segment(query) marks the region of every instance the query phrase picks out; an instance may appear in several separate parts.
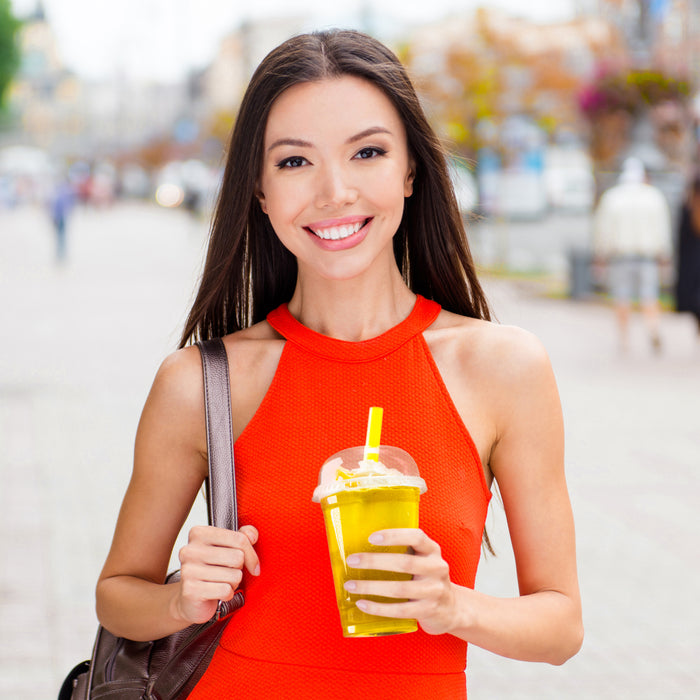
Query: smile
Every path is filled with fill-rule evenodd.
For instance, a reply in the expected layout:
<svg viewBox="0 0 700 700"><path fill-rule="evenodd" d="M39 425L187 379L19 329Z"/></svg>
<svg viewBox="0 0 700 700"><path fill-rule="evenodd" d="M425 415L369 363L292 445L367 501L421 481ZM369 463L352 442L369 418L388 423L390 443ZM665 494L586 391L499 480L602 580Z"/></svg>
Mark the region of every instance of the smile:
<svg viewBox="0 0 700 700"><path fill-rule="evenodd" d="M363 228L368 223L370 219L363 219L363 220L343 225L315 228L307 227L307 229L320 238L327 240L342 240L355 234Z"/></svg>

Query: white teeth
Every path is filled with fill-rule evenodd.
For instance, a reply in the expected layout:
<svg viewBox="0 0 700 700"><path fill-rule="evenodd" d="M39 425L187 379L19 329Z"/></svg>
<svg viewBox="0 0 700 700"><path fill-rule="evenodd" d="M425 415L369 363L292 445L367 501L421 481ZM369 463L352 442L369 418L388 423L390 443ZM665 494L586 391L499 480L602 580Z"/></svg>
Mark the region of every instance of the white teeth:
<svg viewBox="0 0 700 700"><path fill-rule="evenodd" d="M359 222L349 225L332 227L324 229L311 229L318 236L326 240L340 240L348 237L359 231L363 227L363 222Z"/></svg>

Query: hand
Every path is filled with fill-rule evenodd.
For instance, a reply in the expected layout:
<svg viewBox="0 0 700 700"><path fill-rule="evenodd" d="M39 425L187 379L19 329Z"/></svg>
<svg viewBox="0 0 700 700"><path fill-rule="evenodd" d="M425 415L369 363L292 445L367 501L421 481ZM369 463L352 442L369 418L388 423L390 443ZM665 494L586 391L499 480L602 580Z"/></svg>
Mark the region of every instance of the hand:
<svg viewBox="0 0 700 700"><path fill-rule="evenodd" d="M357 606L368 614L390 617L416 619L423 630L429 634L442 634L450 631L456 621L456 601L454 586L450 580L448 563L442 558L439 545L431 539L420 529L390 529L374 532L368 539L373 545L411 547L412 554L364 552L350 555L347 560L348 565L354 568L388 571L411 574L413 579L404 581L350 580L345 583L345 589L355 594L408 599L408 602L380 603L362 599L357 601Z"/></svg>
<svg viewBox="0 0 700 700"><path fill-rule="evenodd" d="M246 525L236 531L210 526L197 526L190 530L188 542L179 552L179 559L181 564L179 592L173 602L173 616L190 624L206 622L214 615L219 601L231 600L241 581L244 567L253 575L259 575L259 560L253 546L258 541L258 531L252 526Z"/></svg>

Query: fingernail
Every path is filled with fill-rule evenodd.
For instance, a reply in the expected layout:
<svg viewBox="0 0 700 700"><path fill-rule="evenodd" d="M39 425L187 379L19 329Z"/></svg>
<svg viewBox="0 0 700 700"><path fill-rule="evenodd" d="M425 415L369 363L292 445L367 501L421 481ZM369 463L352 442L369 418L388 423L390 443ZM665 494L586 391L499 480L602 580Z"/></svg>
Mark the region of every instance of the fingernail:
<svg viewBox="0 0 700 700"><path fill-rule="evenodd" d="M366 611L368 606L366 601L362 600L360 600L356 602L356 606L362 611Z"/></svg>
<svg viewBox="0 0 700 700"><path fill-rule="evenodd" d="M359 555L355 554L351 554L353 555L348 556L346 561L348 565L352 566L356 565L360 563L360 559Z"/></svg>
<svg viewBox="0 0 700 700"><path fill-rule="evenodd" d="M260 565L258 564L252 573L256 576L258 576L260 573Z"/></svg>
<svg viewBox="0 0 700 700"><path fill-rule="evenodd" d="M344 588L347 590L352 591L356 590L356 583L353 581L348 581L344 583Z"/></svg>
<svg viewBox="0 0 700 700"><path fill-rule="evenodd" d="M370 543L377 545L382 544L384 541L384 536L380 533L372 533L369 537L368 539Z"/></svg>

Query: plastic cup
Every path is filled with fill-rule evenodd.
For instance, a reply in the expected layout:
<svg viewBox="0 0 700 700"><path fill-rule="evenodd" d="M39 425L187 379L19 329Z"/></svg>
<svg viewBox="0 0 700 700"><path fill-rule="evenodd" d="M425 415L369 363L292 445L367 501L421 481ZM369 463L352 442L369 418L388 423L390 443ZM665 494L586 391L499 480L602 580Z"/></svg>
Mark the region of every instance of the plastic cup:
<svg viewBox="0 0 700 700"><path fill-rule="evenodd" d="M336 597L344 637L360 637L396 634L417 631L416 620L376 616L363 612L354 604L360 599L391 603L403 602L399 599L353 594L343 588L346 580L409 580L410 574L351 568L345 561L350 554L358 552L407 552L405 547L374 546L368 542L369 535L378 530L393 528L417 528L419 519L419 497L427 488L412 457L400 448L381 445L379 449L378 462L364 460L364 447L349 448L336 453L325 462L320 472L319 482L312 499L320 503L323 511Z"/></svg>

